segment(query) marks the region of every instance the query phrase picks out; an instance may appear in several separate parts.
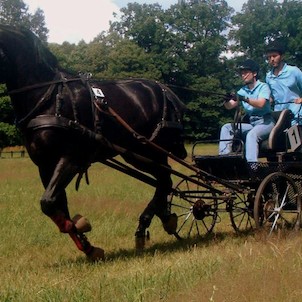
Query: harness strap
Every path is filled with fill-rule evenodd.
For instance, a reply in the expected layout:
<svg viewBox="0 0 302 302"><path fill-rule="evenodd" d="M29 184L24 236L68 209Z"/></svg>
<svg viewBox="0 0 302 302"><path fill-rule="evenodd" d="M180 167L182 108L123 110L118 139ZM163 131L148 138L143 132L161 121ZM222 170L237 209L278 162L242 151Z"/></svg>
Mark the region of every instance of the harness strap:
<svg viewBox="0 0 302 302"><path fill-rule="evenodd" d="M165 85L157 81L156 82L161 88L163 92L164 102L164 108L162 121L166 121L167 117L167 107L168 109L167 102L167 91L168 91ZM178 122L182 121L181 120L181 115L180 111L177 106L174 100L168 98L170 102L173 106L177 119Z"/></svg>
<svg viewBox="0 0 302 302"><path fill-rule="evenodd" d="M17 122L18 126L21 127L31 118L33 117L33 116L43 104L47 101L48 101L52 94L56 85L54 84L52 84L48 89L46 92L40 100L30 112L24 117L18 121Z"/></svg>
<svg viewBox="0 0 302 302"><path fill-rule="evenodd" d="M82 81L82 79L80 78L74 78L66 79L60 78L62 79L54 80L50 81L36 84L27 86L25 87L21 87L21 88L9 91L6 91L2 93L0 93L0 97L17 94L31 90L44 87L50 85L54 84L71 82L76 81Z"/></svg>
<svg viewBox="0 0 302 302"><path fill-rule="evenodd" d="M160 87L162 90L164 103L163 108L163 113L161 122L158 123L156 128L149 139L151 141L153 141L159 134L161 129L166 128L172 128L182 130L183 128L180 122L181 120L181 114L178 108L173 100L169 99L170 103L173 105L174 111L176 115L177 121L167 121L168 109L167 94L167 90L165 86L161 83L157 81L156 82Z"/></svg>
<svg viewBox="0 0 302 302"><path fill-rule="evenodd" d="M27 126L28 129L36 130L40 129L53 128L59 128L67 130L73 130L83 136L100 143L105 144L105 139L102 135L91 130L75 121L69 119L61 116L47 115L40 115L30 120Z"/></svg>

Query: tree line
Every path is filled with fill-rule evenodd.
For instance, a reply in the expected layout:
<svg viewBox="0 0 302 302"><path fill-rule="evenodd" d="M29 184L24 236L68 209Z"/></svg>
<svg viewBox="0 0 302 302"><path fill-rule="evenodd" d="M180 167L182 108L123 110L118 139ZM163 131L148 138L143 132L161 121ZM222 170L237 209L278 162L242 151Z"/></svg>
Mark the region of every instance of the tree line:
<svg viewBox="0 0 302 302"><path fill-rule="evenodd" d="M221 125L232 118L232 112L226 111L222 105L223 95L236 90L241 86L241 81L236 71L236 67L243 59L252 58L261 65L261 78L263 79L268 68L264 55L265 46L268 41L282 38L287 48L286 57L289 64L302 66L302 2L297 0L248 0L243 6L241 12L236 12L223 0L180 0L169 8L164 10L159 4L147 4L129 3L119 11L119 15L114 16L108 31L102 31L88 44L83 40L76 44L65 42L61 44L47 43L48 30L45 24L43 11L39 9L33 14L29 14L27 6L20 0L0 0L0 23L22 25L33 30L57 57L62 67L75 73L84 72L92 73L93 78L103 79L134 78L142 77L157 80L170 86L186 105L188 109L185 118L186 138L191 141L200 139L217 138ZM14 119L8 96L0 99L0 147L21 143L19 134L13 123Z"/></svg>

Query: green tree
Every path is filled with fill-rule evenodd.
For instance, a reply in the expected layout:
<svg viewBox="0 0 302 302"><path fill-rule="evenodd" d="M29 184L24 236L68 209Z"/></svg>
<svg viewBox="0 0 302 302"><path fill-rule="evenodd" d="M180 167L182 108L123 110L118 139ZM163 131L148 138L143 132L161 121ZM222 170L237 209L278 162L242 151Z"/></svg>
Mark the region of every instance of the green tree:
<svg viewBox="0 0 302 302"><path fill-rule="evenodd" d="M17 128L14 124L14 118L15 120L14 114L10 100L8 96L0 98L0 149L6 146L15 145L21 144L21 136L19 131ZM5 91L5 87L4 85L0 85L0 91L1 93Z"/></svg>
<svg viewBox="0 0 302 302"><path fill-rule="evenodd" d="M16 126L6 123L0 122L0 149L4 148L2 147L17 145L22 145L23 142L22 141L20 133Z"/></svg>
<svg viewBox="0 0 302 302"><path fill-rule="evenodd" d="M166 36L166 32L164 20L164 12L159 4L146 4L130 3L125 7L120 10L122 14L119 21L112 22L110 28L110 32L114 32L118 33L121 37L125 37L135 41L138 46L142 48L147 52L154 51L158 46L162 44Z"/></svg>
<svg viewBox="0 0 302 302"><path fill-rule="evenodd" d="M297 52L302 46L302 5L301 1L291 0L287 0L282 2L275 0L249 0L243 7L242 11L234 16L232 20L233 28L230 32L229 36L234 42L232 49L234 51L241 51L247 56L254 58L264 65L263 58L266 43L277 38L282 38L287 46L288 54L288 58L293 64L302 65L301 57Z"/></svg>
<svg viewBox="0 0 302 302"><path fill-rule="evenodd" d="M48 30L45 23L45 18L43 10L42 11L39 7L35 12L34 14L29 16L29 29L31 29L42 41L46 42L48 37Z"/></svg>
<svg viewBox="0 0 302 302"><path fill-rule="evenodd" d="M193 89L200 92L199 96L203 94L203 90L212 91L221 90L222 80L213 80L217 75L222 76L222 70L225 66L225 62L220 57L222 52L227 49L227 39L226 34L233 9L228 6L226 1L210 0L197 0L193 1L184 1L172 6L164 12L158 4L150 5L133 3L121 10L122 15L119 21L113 22L110 30L117 33L123 38L135 43L149 55L153 60L144 60L145 64L152 64L160 71L162 80L166 83ZM187 117L188 124L187 129L191 136L198 137L207 137L216 136L217 128L223 108L215 105L218 100L216 95L195 98L197 93L190 93L184 89L177 89L177 93L190 109L190 113ZM204 112L205 106L209 112ZM213 128L208 126L213 124ZM124 63L128 63L125 59Z"/></svg>
<svg viewBox="0 0 302 302"><path fill-rule="evenodd" d="M21 0L0 0L0 23L15 26L23 26L33 31L42 41L46 42L47 40L48 29L46 28L43 11L41 9L37 9L35 13L31 15L28 11L28 6Z"/></svg>
<svg viewBox="0 0 302 302"><path fill-rule="evenodd" d="M28 12L28 6L21 0L0 0L0 23L15 26L22 26L31 30L43 41L46 42L47 38L48 30L45 25L44 14L41 9L37 9L33 15ZM8 97L0 98L0 148L9 145L16 145L21 143L21 137L19 132L14 124L14 115L13 110L10 104L10 100ZM1 85L0 90L2 93L5 89L4 85Z"/></svg>
<svg viewBox="0 0 302 302"><path fill-rule="evenodd" d="M171 55L177 54L181 60L186 62L185 66L188 70L182 70L194 76L206 77L215 74L221 67L220 55L227 48L226 30L228 30L230 17L233 9L228 6L226 1L216 1L196 0L194 1L183 1L182 4L172 6L166 13L169 32L173 33L173 41L171 44L172 48L170 49Z"/></svg>
<svg viewBox="0 0 302 302"><path fill-rule="evenodd" d="M191 95L186 94L182 96L186 103L189 109L186 119L187 134L190 139L194 139L217 138L222 117L225 111L221 104L222 95L216 94L217 92L223 94L225 93L222 80L226 74L226 62L222 60L221 55L227 48L226 30L228 29L230 17L233 9L229 7L225 1L204 1L196 0L194 1L184 1L180 4L172 6L167 12L167 21L169 25L169 30L173 35L172 42L168 51L174 69L170 71L169 77L175 81L176 85L194 88L196 92Z"/></svg>
<svg viewBox="0 0 302 302"><path fill-rule="evenodd" d="M154 79L161 80L161 73L157 67L152 60L152 56L147 53L143 49L136 45L133 41L128 40L120 41L110 53L108 57L108 65L106 69L103 74L107 78L117 78L138 77Z"/></svg>

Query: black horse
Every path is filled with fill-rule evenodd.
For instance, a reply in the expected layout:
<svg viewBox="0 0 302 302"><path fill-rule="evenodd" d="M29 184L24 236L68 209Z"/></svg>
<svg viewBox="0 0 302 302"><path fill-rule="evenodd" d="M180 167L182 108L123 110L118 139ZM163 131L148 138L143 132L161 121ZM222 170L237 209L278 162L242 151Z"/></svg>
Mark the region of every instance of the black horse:
<svg viewBox="0 0 302 302"><path fill-rule="evenodd" d="M155 81L140 79L134 79L111 81L94 81L86 75L74 75L60 68L55 57L34 34L25 29L0 25L0 82L6 84L16 116L16 121L24 136L25 144L31 159L38 167L41 180L45 189L41 202L41 210L54 221L61 232L69 234L79 249L92 259L101 259L105 256L103 250L92 246L83 232L90 231L90 224L81 216L70 217L65 189L75 176L81 177L93 162L108 163L112 159L110 164L129 174L153 184L156 188L155 195L140 216L138 227L135 234L137 239L144 238L146 230L155 214L159 217L168 233L172 234L176 230L175 216L168 211L167 196L171 192L172 184L168 167L167 155L171 153L180 158L185 158L186 152L184 148L181 127L184 106L173 92L165 86ZM114 157L119 153L132 168L115 162Z"/></svg>

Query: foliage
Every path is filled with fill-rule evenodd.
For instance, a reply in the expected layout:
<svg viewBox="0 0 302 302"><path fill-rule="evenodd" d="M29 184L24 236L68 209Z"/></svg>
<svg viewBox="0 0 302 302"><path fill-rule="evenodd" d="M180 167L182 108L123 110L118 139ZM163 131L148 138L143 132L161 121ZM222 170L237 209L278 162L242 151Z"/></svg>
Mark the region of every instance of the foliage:
<svg viewBox="0 0 302 302"><path fill-rule="evenodd" d="M0 0L0 23L15 26L23 26L33 31L42 41L46 42L47 40L48 28L47 30L44 17L44 13L39 7L33 15L28 12L28 6L21 0Z"/></svg>
<svg viewBox="0 0 302 302"><path fill-rule="evenodd" d="M276 0L248 0L243 6L241 11L235 13L225 0L183 0L165 10L158 4L139 4L134 2L121 9L119 16L110 23L110 30L101 32L90 44L81 41L77 44L65 42L61 45L51 42L48 47L57 57L62 67L75 73L88 72L95 78L103 79L108 78L142 77L156 79L169 85L187 106L186 125L186 133L189 140L208 138L217 138L221 124L232 119L233 112L226 111L221 104L225 92L236 91L242 84L241 79L237 76L236 67L239 61L247 57L255 59L261 66L261 78L263 79L268 67L263 57L265 45L268 41L277 38L282 38L287 46L287 62L302 67L302 1L290 0L282 1ZM0 20L5 23L26 25L33 30L45 41L48 31L45 27L43 11L39 10L33 15L29 15L27 6L20 0L0 0ZM0 121L4 121L4 113L0 113ZM10 124L13 117L9 114Z"/></svg>
<svg viewBox="0 0 302 302"><path fill-rule="evenodd" d="M6 146L19 145L23 144L22 143L21 137L19 131L16 127L15 125L11 125L7 123L0 122L0 149Z"/></svg>
<svg viewBox="0 0 302 302"><path fill-rule="evenodd" d="M0 98L0 121L7 123L8 123L12 124L14 121L14 115L13 111L9 97L2 97L4 98Z"/></svg>
<svg viewBox="0 0 302 302"><path fill-rule="evenodd" d="M4 97L0 98L0 149L1 149L6 146L19 145L22 143L21 140L21 136L18 130L14 124L14 114L11 103L9 97ZM3 92L5 89L4 85L0 85L0 92Z"/></svg>
<svg viewBox="0 0 302 302"><path fill-rule="evenodd" d="M29 13L27 5L21 0L0 0L0 23L15 26L21 26L29 29L35 33L43 42L47 42L47 38L48 30L45 24L44 13L41 9L37 9L34 14ZM9 97L2 97L0 100L0 148L5 146L21 144L22 143L21 136L18 130L14 124L14 114L11 106ZM2 92L6 89L2 84L0 90Z"/></svg>
<svg viewBox="0 0 302 302"><path fill-rule="evenodd" d="M211 89L217 90L221 89L219 80L214 80L215 74L219 72L223 66L219 55L226 49L227 43L225 32L229 25L230 15L233 11L225 1L186 1L172 7L165 12L156 4L152 5L131 3L125 8L121 10L122 16L119 21L113 22L111 26L111 31L117 32L121 37L135 43L148 54L152 56L156 68L161 74L161 78L165 83L185 87L190 87L200 93L189 94L184 91L178 91L179 96L188 106L188 111L186 127L188 139L207 138L217 134L217 125L223 109L216 105L217 100L216 96L205 97L201 96L203 90L211 91ZM115 55L113 50L113 55L122 62L126 62L128 68L134 63L128 64L122 55ZM122 72L125 68L120 62L116 68ZM139 58L141 56L133 56Z"/></svg>
<svg viewBox="0 0 302 302"><path fill-rule="evenodd" d="M277 38L281 38L288 47L287 48L288 60L293 64L302 66L302 58L298 50L301 49L302 43L302 3L299 1L291 0L282 2L275 0L249 0L243 7L242 12L235 15L232 20L233 28L230 33L230 37L236 42L231 49L244 52L248 56L253 58L263 64L263 56L266 43Z"/></svg>

